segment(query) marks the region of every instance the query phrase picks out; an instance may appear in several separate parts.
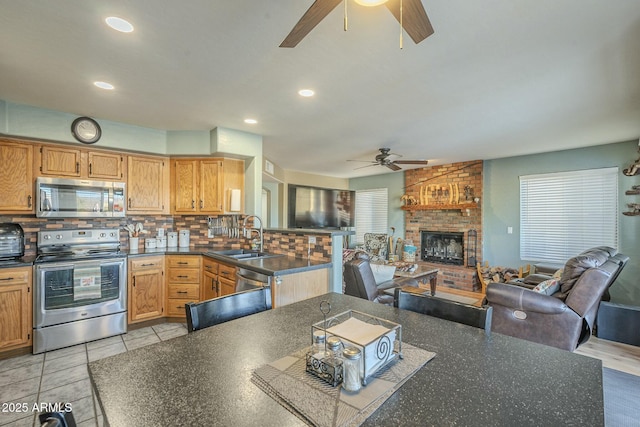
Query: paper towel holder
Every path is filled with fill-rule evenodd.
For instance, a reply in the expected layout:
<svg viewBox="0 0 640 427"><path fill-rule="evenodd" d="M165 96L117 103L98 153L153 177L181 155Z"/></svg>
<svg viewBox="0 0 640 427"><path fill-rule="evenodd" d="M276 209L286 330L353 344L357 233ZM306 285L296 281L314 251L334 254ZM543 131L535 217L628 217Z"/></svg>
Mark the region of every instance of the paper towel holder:
<svg viewBox="0 0 640 427"><path fill-rule="evenodd" d="M230 194L230 209L228 209L232 212L240 212L241 210L241 190L239 189L231 189Z"/></svg>

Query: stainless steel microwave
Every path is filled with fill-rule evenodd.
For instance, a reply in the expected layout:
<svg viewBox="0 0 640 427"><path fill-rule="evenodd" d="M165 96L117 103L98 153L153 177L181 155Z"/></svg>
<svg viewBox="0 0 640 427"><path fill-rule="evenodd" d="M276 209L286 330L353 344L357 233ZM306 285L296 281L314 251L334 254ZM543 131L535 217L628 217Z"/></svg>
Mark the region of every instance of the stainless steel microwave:
<svg viewBox="0 0 640 427"><path fill-rule="evenodd" d="M77 217L125 217L125 182L101 181L39 177L36 181L36 217L54 218Z"/></svg>

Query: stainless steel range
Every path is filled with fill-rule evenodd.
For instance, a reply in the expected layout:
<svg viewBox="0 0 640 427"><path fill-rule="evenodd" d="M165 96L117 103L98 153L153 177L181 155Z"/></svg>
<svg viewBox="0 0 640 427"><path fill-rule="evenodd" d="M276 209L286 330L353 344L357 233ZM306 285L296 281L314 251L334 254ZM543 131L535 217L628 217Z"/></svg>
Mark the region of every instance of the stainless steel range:
<svg viewBox="0 0 640 427"><path fill-rule="evenodd" d="M83 229L81 230L56 230L39 232L37 241L38 253L35 263L33 354L39 353L124 333L126 332L127 316L126 256L120 250L119 229Z"/></svg>

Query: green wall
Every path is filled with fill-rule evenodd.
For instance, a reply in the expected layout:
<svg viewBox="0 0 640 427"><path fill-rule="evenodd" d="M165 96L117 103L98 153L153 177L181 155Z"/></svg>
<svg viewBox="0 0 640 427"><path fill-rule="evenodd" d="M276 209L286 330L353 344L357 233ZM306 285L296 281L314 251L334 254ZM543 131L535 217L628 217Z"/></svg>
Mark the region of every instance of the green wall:
<svg viewBox="0 0 640 427"><path fill-rule="evenodd" d="M640 203L640 196L625 196L625 191L640 183L640 176L628 177L621 172L638 158L638 140L633 141L540 154L489 160L484 162L484 180L482 208L483 218L483 249L484 259L492 265L519 266L531 260L521 260L519 256L519 176L523 175L609 167L618 167L620 171L619 186L619 251L629 256L631 259L611 289L612 302L636 305L640 306L640 216L626 216L621 213L628 210L626 203ZM507 234L507 227L513 227L513 234Z"/></svg>
<svg viewBox="0 0 640 427"><path fill-rule="evenodd" d="M389 200L388 205L388 224L389 228L388 233L391 234L391 227L395 227L395 236L404 238L405 232L405 218L404 211L400 209L402 205L401 198L404 193L404 187L405 183L404 176L404 172L396 172L372 176L357 178L353 178L349 180L349 190L361 190L383 188L387 188Z"/></svg>

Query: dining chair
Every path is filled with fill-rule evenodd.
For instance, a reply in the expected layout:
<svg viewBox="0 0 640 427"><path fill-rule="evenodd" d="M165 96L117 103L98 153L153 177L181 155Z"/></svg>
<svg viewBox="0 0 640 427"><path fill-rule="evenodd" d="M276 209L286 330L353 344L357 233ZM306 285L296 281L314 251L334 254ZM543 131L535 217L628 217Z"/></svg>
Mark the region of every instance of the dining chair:
<svg viewBox="0 0 640 427"><path fill-rule="evenodd" d="M398 308L412 311L479 328L484 330L487 335L490 335L491 330L492 312L492 307L486 306L476 306L439 298L435 296L404 291L400 288L395 288L394 306Z"/></svg>
<svg viewBox="0 0 640 427"><path fill-rule="evenodd" d="M232 294L196 303L189 303L185 304L188 333L192 332L235 319L271 309L272 305L270 287L262 287Z"/></svg>

